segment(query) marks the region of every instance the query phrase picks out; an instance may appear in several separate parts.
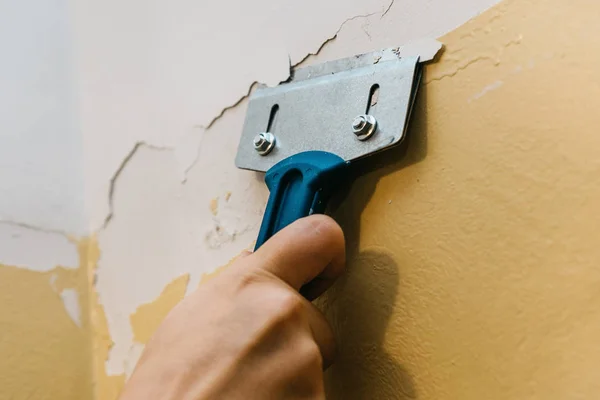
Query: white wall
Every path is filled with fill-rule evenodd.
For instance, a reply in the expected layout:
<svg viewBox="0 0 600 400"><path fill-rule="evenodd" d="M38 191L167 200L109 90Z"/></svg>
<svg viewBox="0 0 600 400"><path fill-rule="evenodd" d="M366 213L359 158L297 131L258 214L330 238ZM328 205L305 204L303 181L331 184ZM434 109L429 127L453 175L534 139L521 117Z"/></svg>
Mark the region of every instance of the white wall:
<svg viewBox="0 0 600 400"><path fill-rule="evenodd" d="M66 0L26 0L20 1L0 0L0 221L11 221L42 229L81 234L87 230L84 212L82 133L79 128L71 40L68 4Z"/></svg>

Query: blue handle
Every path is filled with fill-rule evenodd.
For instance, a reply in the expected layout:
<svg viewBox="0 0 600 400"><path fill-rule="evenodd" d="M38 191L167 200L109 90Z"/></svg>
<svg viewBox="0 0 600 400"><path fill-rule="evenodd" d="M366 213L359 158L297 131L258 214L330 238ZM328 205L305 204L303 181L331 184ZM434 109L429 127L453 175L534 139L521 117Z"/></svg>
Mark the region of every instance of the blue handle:
<svg viewBox="0 0 600 400"><path fill-rule="evenodd" d="M257 249L273 235L296 220L317 213L324 213L329 199L332 194L346 183L347 179L349 163L334 154L321 151L308 151L291 156L281 161L268 170L265 177L265 181L270 191L269 198L255 248Z"/></svg>

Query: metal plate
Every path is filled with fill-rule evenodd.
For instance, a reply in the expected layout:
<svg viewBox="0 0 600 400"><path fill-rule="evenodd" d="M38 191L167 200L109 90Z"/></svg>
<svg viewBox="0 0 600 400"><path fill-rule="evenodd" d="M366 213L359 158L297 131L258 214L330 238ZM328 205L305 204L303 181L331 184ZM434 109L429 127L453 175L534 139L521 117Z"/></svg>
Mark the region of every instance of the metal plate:
<svg viewBox="0 0 600 400"><path fill-rule="evenodd" d="M261 87L251 95L241 139L236 158L236 165L240 168L262 171L266 171L278 162L294 154L311 150L320 150L334 153L348 162L377 152L401 142L404 137L421 74L419 57L399 58L397 49L389 49L297 70L291 81L273 88ZM367 112L377 119L378 128L376 133L367 141L359 141L352 131L352 121L357 116ZM276 136L275 148L267 155L262 156L254 149L253 139L257 134L267 131ZM373 86L379 86L377 99L370 100ZM278 107L270 128L269 123L274 106Z"/></svg>

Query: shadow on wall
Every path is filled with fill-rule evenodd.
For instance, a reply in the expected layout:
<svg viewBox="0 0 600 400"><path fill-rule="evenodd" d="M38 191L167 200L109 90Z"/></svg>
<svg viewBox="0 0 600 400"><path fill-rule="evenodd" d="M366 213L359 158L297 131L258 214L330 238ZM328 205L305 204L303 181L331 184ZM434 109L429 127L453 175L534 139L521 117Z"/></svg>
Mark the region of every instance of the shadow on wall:
<svg viewBox="0 0 600 400"><path fill-rule="evenodd" d="M336 363L326 372L327 399L412 399L418 397L412 379L403 366L401 356L393 357L384 350L385 336L389 322L393 316L400 280L398 263L382 248L373 248L360 252L359 247L361 214L374 192L380 178L423 160L427 153L426 87L423 87L415 106L413 118L406 141L399 147L353 164L358 176L344 200L337 208L333 214L346 233L348 263L346 273L318 303L332 325L338 342Z"/></svg>
<svg viewBox="0 0 600 400"><path fill-rule="evenodd" d="M387 254L374 251L366 251L351 259L348 266L348 273L323 300L321 305L336 334L338 348L336 362L326 373L327 398L332 400L363 399L412 399L416 397L414 386L411 378L399 361L388 354L383 347L386 329L393 312L399 283L398 266Z"/></svg>

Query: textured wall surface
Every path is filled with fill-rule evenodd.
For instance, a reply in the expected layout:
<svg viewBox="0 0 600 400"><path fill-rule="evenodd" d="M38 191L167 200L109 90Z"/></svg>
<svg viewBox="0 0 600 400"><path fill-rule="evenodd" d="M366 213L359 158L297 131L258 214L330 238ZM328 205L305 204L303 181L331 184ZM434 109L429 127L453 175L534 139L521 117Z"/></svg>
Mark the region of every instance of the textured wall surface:
<svg viewBox="0 0 600 400"><path fill-rule="evenodd" d="M599 38L595 17L600 8L595 2L530 1L506 1L442 38L447 47L440 61L427 69L426 83L414 121L406 154L388 153L375 163L382 167L359 179L337 216L348 234L349 272L322 303L338 334L341 356L328 375L330 399L399 398L450 399L593 399L600 393L598 366L600 362L600 269L599 237L600 217L600 169L597 101L600 91L597 69Z"/></svg>

